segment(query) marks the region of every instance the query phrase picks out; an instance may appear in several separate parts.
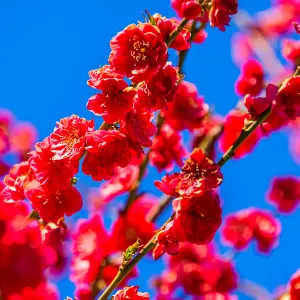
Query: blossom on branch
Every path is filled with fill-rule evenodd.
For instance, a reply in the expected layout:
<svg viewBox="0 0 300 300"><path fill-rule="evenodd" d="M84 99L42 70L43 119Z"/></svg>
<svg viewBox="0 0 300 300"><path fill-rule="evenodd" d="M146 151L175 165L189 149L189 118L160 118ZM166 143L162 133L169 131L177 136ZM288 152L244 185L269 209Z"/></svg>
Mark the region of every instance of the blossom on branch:
<svg viewBox="0 0 300 300"><path fill-rule="evenodd" d="M130 25L120 32L111 40L110 45L112 50L109 59L109 63L114 71L127 77L137 83L145 80L149 80L167 62L168 57L167 46L160 31L157 27L147 23L140 23L137 25L134 24Z"/></svg>

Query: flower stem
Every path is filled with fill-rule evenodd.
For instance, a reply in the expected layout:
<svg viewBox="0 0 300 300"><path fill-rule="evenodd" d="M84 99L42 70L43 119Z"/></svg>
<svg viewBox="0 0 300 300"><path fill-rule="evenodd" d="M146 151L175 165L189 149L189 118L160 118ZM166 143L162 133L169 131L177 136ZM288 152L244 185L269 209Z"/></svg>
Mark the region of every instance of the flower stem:
<svg viewBox="0 0 300 300"><path fill-rule="evenodd" d="M169 36L166 40L167 47L168 45L169 47L176 38L184 27L188 24L189 20L185 18L180 22L180 23Z"/></svg>
<svg viewBox="0 0 300 300"><path fill-rule="evenodd" d="M119 270L119 272L111 283L103 293L98 299L99 300L106 300L115 289L123 280L132 270L137 263L149 252L154 248L157 242L156 240L156 236L155 234L152 238L142 249L125 268ZM165 223L161 228L160 230L163 230L166 225L175 218L175 212Z"/></svg>
<svg viewBox="0 0 300 300"><path fill-rule="evenodd" d="M158 206L155 206L153 210L151 210L147 218L149 222L153 222L154 223L165 209L171 202L173 198L174 197L165 195L163 196L162 196Z"/></svg>
<svg viewBox="0 0 300 300"><path fill-rule="evenodd" d="M248 126L244 128L243 129L240 135L234 143L227 151L219 161L218 164L221 167L230 159L234 156L235 152L238 148L248 137L257 127L263 123L270 114L271 112L271 106L263 112L260 116Z"/></svg>

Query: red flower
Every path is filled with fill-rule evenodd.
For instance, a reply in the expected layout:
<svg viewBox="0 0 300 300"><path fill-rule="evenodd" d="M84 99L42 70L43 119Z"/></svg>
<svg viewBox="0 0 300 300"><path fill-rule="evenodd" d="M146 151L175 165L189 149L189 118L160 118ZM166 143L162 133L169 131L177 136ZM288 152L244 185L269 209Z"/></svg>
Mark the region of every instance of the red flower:
<svg viewBox="0 0 300 300"><path fill-rule="evenodd" d="M57 300L59 299L58 292L55 286L49 283L43 283L36 287L26 287L19 293L13 294L8 297L7 300L45 300L43 299L52 300Z"/></svg>
<svg viewBox="0 0 300 300"><path fill-rule="evenodd" d="M257 240L258 250L264 253L268 253L273 248L276 246L279 235L281 231L281 227L279 221L270 213L265 211L259 210L254 210L250 215L251 220L253 228L254 228L253 233L254 238Z"/></svg>
<svg viewBox="0 0 300 300"><path fill-rule="evenodd" d="M235 214L228 216L225 220L224 226L223 227L222 236L226 244L234 247L239 250L244 249L249 245L253 238L253 231L252 224L249 217L250 210L243 210Z"/></svg>
<svg viewBox="0 0 300 300"><path fill-rule="evenodd" d="M51 144L51 151L53 154L52 160L60 160L67 159L71 160L78 161L83 154L85 146L85 137L87 132L91 132L94 128L94 120L88 121L84 118L80 118L75 115L70 116L62 119L58 122L54 131L50 136Z"/></svg>
<svg viewBox="0 0 300 300"><path fill-rule="evenodd" d="M10 144L9 143L9 138L6 132L3 128L0 127L0 155L5 154L9 151Z"/></svg>
<svg viewBox="0 0 300 300"><path fill-rule="evenodd" d="M110 79L121 80L125 77L113 71L109 65L104 65L104 66L98 69L92 70L88 73L90 78L87 82L87 83L90 87L100 90L104 89L103 88L103 81Z"/></svg>
<svg viewBox="0 0 300 300"><path fill-rule="evenodd" d="M222 211L218 194L214 192L207 192L201 196L188 199L179 199L174 200L173 205L176 212L176 216L174 222L174 233L177 240L181 242L187 241L196 244L208 244L214 237L216 232L220 226L222 221Z"/></svg>
<svg viewBox="0 0 300 300"><path fill-rule="evenodd" d="M71 186L71 180L77 172L77 167L73 161L65 160L53 160L52 146L50 137L46 137L42 142L35 144L36 151L30 152L29 164L33 172L35 177L42 185L47 184L47 187L54 191L60 190L67 189Z"/></svg>
<svg viewBox="0 0 300 300"><path fill-rule="evenodd" d="M20 161L24 161L28 159L28 152L31 151L37 139L37 131L35 127L31 124L29 123L19 123L13 127L10 134L10 142L11 150L19 155Z"/></svg>
<svg viewBox="0 0 300 300"><path fill-rule="evenodd" d="M200 196L207 191L212 190L218 187L221 183L223 179L223 176L220 170L220 167L211 160L207 158L201 149L196 148L192 153L189 159L185 163L182 169L181 173L175 173L170 176L165 176L162 180L162 182L155 182L156 186L167 195L180 196L187 198L191 198Z"/></svg>
<svg viewBox="0 0 300 300"><path fill-rule="evenodd" d="M300 270L298 270L292 277L290 281L289 288L290 300L296 300L300 299Z"/></svg>
<svg viewBox="0 0 300 300"><path fill-rule="evenodd" d="M82 170L86 175L91 175L94 180L100 181L104 179L107 180L109 179L116 173L115 170L118 166L124 168L130 163L132 156L133 151L129 144L129 141L126 135L122 133L117 130L112 130L108 131L104 130L98 130L91 132L86 135L86 149L88 152L84 159L83 163Z"/></svg>
<svg viewBox="0 0 300 300"><path fill-rule="evenodd" d="M256 18L256 25L263 33L267 37L275 37L280 35L285 34L294 29L293 26L293 21L297 20L297 16L299 15L299 4L294 3L290 0L285 1L281 1L276 5L275 5L270 8L259 13L258 18Z"/></svg>
<svg viewBox="0 0 300 300"><path fill-rule="evenodd" d="M154 14L153 17L157 27L158 27L165 41L167 40L167 39L174 30L178 27L179 23L177 20L173 19L168 19L158 14ZM180 31L180 32L173 42L171 43L169 47L174 49L178 51L181 51L186 50L190 48L189 40L191 36L191 34L189 30L185 28Z"/></svg>
<svg viewBox="0 0 300 300"><path fill-rule="evenodd" d="M139 144L145 147L151 147L152 142L149 138L155 135L157 131L157 127L150 122L153 117L149 112L136 111L134 112L127 113L125 120L121 122L120 130L126 134L134 144L135 143Z"/></svg>
<svg viewBox="0 0 300 300"><path fill-rule="evenodd" d="M202 296L201 300L237 300L237 297L229 295L230 294L224 293L226 294L222 293L214 292L209 292ZM196 300L198 299L193 299Z"/></svg>
<svg viewBox="0 0 300 300"><path fill-rule="evenodd" d="M177 89L179 79L178 68L173 67L169 62L164 67L159 70L151 79L151 81L143 82L138 85L136 99L134 107L149 110L150 112L158 110L167 108L167 103L172 102L174 98L175 93Z"/></svg>
<svg viewBox="0 0 300 300"><path fill-rule="evenodd" d="M279 89L276 99L276 107L280 110L284 112L290 119L294 120L298 117L300 116L300 76L294 76L284 81Z"/></svg>
<svg viewBox="0 0 300 300"><path fill-rule="evenodd" d="M45 186L41 185L38 181L34 180L27 187L25 194L29 201L31 202L33 209L37 211L42 219L46 222L52 222L57 223L64 215L71 216L82 208L82 196L75 187L69 187L68 189L60 190L53 192Z"/></svg>
<svg viewBox="0 0 300 300"><path fill-rule="evenodd" d="M220 148L222 152L226 152L233 144L239 136L245 124L245 120L249 118L248 114L243 113L237 110L231 110L225 119L224 128L223 134L220 139ZM241 158L252 151L259 141L261 137L261 133L259 128L252 132L247 138L239 147L235 152L234 158Z"/></svg>
<svg viewBox="0 0 300 300"><path fill-rule="evenodd" d="M25 197L24 192L27 186L34 178L34 176L28 162L22 162L22 163L14 165L10 170L8 175L5 176L4 181L5 184L9 191L11 196L11 200L15 201L19 201L25 199Z"/></svg>
<svg viewBox="0 0 300 300"><path fill-rule="evenodd" d="M229 25L230 21L231 15L237 14L238 10L238 1L236 0L213 0L212 3L212 7L209 14L210 23L212 27L218 27L221 31L225 31L225 26Z"/></svg>
<svg viewBox="0 0 300 300"><path fill-rule="evenodd" d="M255 97L249 94L246 95L244 99L244 103L249 113L252 117L254 120L268 108L271 106L276 96L278 91L278 87L272 84L269 84L266 89L266 97Z"/></svg>
<svg viewBox="0 0 300 300"><path fill-rule="evenodd" d="M257 241L258 250L261 252L267 253L276 245L279 234L281 229L280 224L270 213L261 210L255 209L247 209L227 218L223 232L223 237L227 243L233 246L238 249L243 249L248 246L248 245L253 238Z"/></svg>
<svg viewBox="0 0 300 300"><path fill-rule="evenodd" d="M153 251L152 255L154 260L155 260L159 259L166 251L169 255L177 255L179 252L179 243L175 237L174 238L172 225L173 224L169 223L164 230L160 232L157 236L157 243Z"/></svg>
<svg viewBox="0 0 300 300"><path fill-rule="evenodd" d="M269 201L273 203L277 208L281 212L285 213L289 213L295 210L300 201L300 182L298 178L294 177L285 177L281 178L275 178L272 182L271 187L268 194Z"/></svg>
<svg viewBox="0 0 300 300"><path fill-rule="evenodd" d="M99 69L91 71L89 74L91 78L88 82L89 85L98 89L102 90L102 94L97 94L91 97L88 101L87 106L88 110L92 111L96 115L102 116L105 121L109 123L113 123L121 119L124 119L126 113L132 110L135 91L132 87L129 87L127 83L123 80L123 76L116 73L111 70L110 66L105 66Z"/></svg>
<svg viewBox="0 0 300 300"><path fill-rule="evenodd" d="M14 117L11 111L7 109L0 108L0 128L4 129L6 133L8 130L8 129L12 124Z"/></svg>
<svg viewBox="0 0 300 300"><path fill-rule="evenodd" d="M137 180L139 172L139 167L134 165L128 165L127 167L123 168L117 168L115 175L108 181L106 181L101 185L100 192L101 197L103 197L103 201L108 202L112 200L116 197L128 191L133 188Z"/></svg>
<svg viewBox="0 0 300 300"><path fill-rule="evenodd" d="M164 41L162 35L157 27L147 23L140 23L137 25L130 25L120 32L112 39L110 44L112 51L110 55L109 60L113 70L131 79L135 82L139 82L151 79L167 61L168 57L167 46Z"/></svg>
<svg viewBox="0 0 300 300"><path fill-rule="evenodd" d="M198 96L198 94L196 86L186 81L182 81L179 86L177 91L175 95L174 101L168 104L168 109L163 112L164 118L165 116L166 123L176 130L180 130L187 129L191 131L202 126L203 117L207 114L208 110L208 105L204 103L204 98Z"/></svg>
<svg viewBox="0 0 300 300"><path fill-rule="evenodd" d="M65 242L68 236L67 230L64 223L60 221L59 226L53 223L49 223L42 228L41 227L42 239L42 243L47 246L53 250L53 260L50 267L50 272L55 275L61 274L65 269L67 262L67 254L65 250Z"/></svg>
<svg viewBox="0 0 300 300"><path fill-rule="evenodd" d="M178 166L182 166L182 160L186 153L182 143L181 137L178 132L174 130L168 125L164 124L159 133L153 140L152 146L150 154L150 160L151 164L155 166L160 171L167 169L168 170L172 168L175 162Z"/></svg>
<svg viewBox="0 0 300 300"><path fill-rule="evenodd" d="M237 80L235 90L236 88L236 93L241 96L245 96L247 94L252 94L250 95L256 96L262 91L264 83L264 71L260 63L254 60L249 60L243 65L241 74Z"/></svg>
<svg viewBox="0 0 300 300"><path fill-rule="evenodd" d="M297 64L297 60L299 60L300 56L300 41L298 41L290 39L284 39L282 42L282 56L286 58L288 60L296 64Z"/></svg>
<svg viewBox="0 0 300 300"><path fill-rule="evenodd" d="M74 297L74 300L93 300L93 294L92 287L87 284L80 284L76 286L75 295L79 297ZM67 298L66 300L72 300L71 298Z"/></svg>
<svg viewBox="0 0 300 300"><path fill-rule="evenodd" d="M29 223L27 217L29 212L26 206L21 203L14 203L6 215L7 218L4 222L0 220L0 283L1 297L4 299L13 299L17 296L27 300L38 299L56 299L47 296L52 294L47 294L49 290L46 288L44 271L49 265L53 251L49 251L49 247L42 244L40 228L37 222L33 222ZM34 295L40 298L31 297ZM44 288L39 288L42 284Z"/></svg>
<svg viewBox="0 0 300 300"><path fill-rule="evenodd" d="M202 12L202 8L199 2L200 1L192 0L171 0L172 7L180 17L190 19L194 19L198 17Z"/></svg>
<svg viewBox="0 0 300 300"><path fill-rule="evenodd" d="M109 248L109 238L102 221L100 217L96 215L88 220L82 220L78 221L77 228L73 236L74 243L73 244L73 255L71 269L71 280L77 284L84 283L90 284L94 282L97 277L104 257L110 253Z"/></svg>
<svg viewBox="0 0 300 300"><path fill-rule="evenodd" d="M225 294L230 292L237 287L237 275L232 263L221 259L216 256L213 256L208 259L203 261L200 263L195 263L191 262L187 263L181 263L177 271L178 275L179 283L182 284L185 293L192 295L199 296L204 296L210 293L218 293ZM210 298L215 300L214 298ZM203 299L210 299L206 298Z"/></svg>
<svg viewBox="0 0 300 300"><path fill-rule="evenodd" d="M134 300L150 300L150 296L148 293L144 293L138 292L139 287L137 286L132 286L128 287L128 286L122 290L118 291L115 295L112 296L112 300Z"/></svg>
<svg viewBox="0 0 300 300"><path fill-rule="evenodd" d="M212 142L209 148L210 149L206 149L207 156L211 159L214 160L216 152L215 145L222 131L223 125L223 117L221 117L217 115L211 116L213 115L209 115L203 120L202 127L196 130L192 146L194 148L200 147L203 142L206 143L207 138L208 139L212 139Z"/></svg>
<svg viewBox="0 0 300 300"><path fill-rule="evenodd" d="M155 226L152 222L147 221L146 215L150 210L153 205L153 200L146 195L141 197L132 204L129 209L125 214L121 212L117 220L114 224L112 230L112 239L115 246L117 250L124 251L131 245L136 242L138 237L143 245L148 242L154 234Z"/></svg>

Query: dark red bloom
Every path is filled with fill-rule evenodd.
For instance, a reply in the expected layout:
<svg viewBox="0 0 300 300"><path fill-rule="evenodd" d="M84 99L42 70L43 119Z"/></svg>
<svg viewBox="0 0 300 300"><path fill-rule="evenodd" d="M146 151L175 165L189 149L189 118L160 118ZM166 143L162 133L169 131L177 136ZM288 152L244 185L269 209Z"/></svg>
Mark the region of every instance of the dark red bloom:
<svg viewBox="0 0 300 300"><path fill-rule="evenodd" d="M297 33L300 34L300 24L298 22L294 22L293 24Z"/></svg>
<svg viewBox="0 0 300 300"><path fill-rule="evenodd" d="M118 121L124 119L126 113L131 111L133 107L133 103L135 94L135 89L131 87L123 80L123 76L116 73L109 66L105 66L99 69L91 71L89 74L91 78L88 82L89 85L98 89L102 90L102 94L97 94L91 97L88 101L87 106L88 110L92 111L96 115L102 116L105 121L109 123L113 123Z"/></svg>
<svg viewBox="0 0 300 300"><path fill-rule="evenodd" d="M126 167L130 163L132 156L132 151L133 151L130 147L128 137L124 134L116 130L112 130L108 131L104 130L98 130L91 132L86 135L86 149L88 152L84 159L82 168L83 172L87 175L91 175L94 180L100 181L104 179L107 180L111 178L115 173L115 169L118 167Z"/></svg>
<svg viewBox="0 0 300 300"><path fill-rule="evenodd" d="M112 300L135 300L150 300L150 295L147 293L138 292L139 287L137 286L128 286L123 289L124 290L119 290L116 294L112 296Z"/></svg>
<svg viewBox="0 0 300 300"><path fill-rule="evenodd" d="M83 154L85 147L85 138L86 134L94 129L94 120L89 121L83 118L79 118L77 115L72 115L72 116L64 118L57 122L56 127L53 132L50 136L51 144L51 151L53 154L52 160L63 160L65 159L78 161Z"/></svg>
<svg viewBox="0 0 300 300"><path fill-rule="evenodd" d="M300 76L294 76L284 81L279 89L278 93L276 97L276 104L275 104L277 108L285 113L290 119L294 120L298 117L300 116Z"/></svg>
<svg viewBox="0 0 300 300"><path fill-rule="evenodd" d="M296 209L300 201L300 180L295 177L284 177L280 178L274 178L271 184L271 187L268 193L268 197L269 201L275 205L279 211L285 213L289 213Z"/></svg>
<svg viewBox="0 0 300 300"><path fill-rule="evenodd" d="M236 93L241 96L245 96L247 94L251 94L252 96L256 96L262 91L264 83L264 72L263 68L259 62L254 60L248 60L243 66L241 72L241 74L238 79L236 83L235 90L236 88Z"/></svg>
<svg viewBox="0 0 300 300"><path fill-rule="evenodd" d="M218 27L221 31L225 31L225 26L229 25L231 19L231 15L237 14L238 10L238 1L236 0L213 0L212 3L212 8L210 9L209 16L210 23L212 27Z"/></svg>
<svg viewBox="0 0 300 300"><path fill-rule="evenodd" d="M147 212L148 213L153 205L154 199L150 198L146 194L135 201L130 207L126 213L121 212L118 219L114 224L112 230L112 242L115 246L117 250L123 251L136 242L137 238L141 239L141 244L145 244L150 240L153 235L155 229L155 225L151 222L146 219Z"/></svg>
<svg viewBox="0 0 300 300"><path fill-rule="evenodd" d="M278 87L272 84L269 84L266 89L266 97L255 97L249 94L246 95L244 99L244 103L249 113L252 117L254 119L264 112L266 109L270 107L275 99L276 96L278 91Z"/></svg>
<svg viewBox="0 0 300 300"><path fill-rule="evenodd" d="M37 143L35 147L37 150L30 153L29 164L33 172L35 177L42 185L47 184L47 187L54 191L60 190L67 189L71 186L71 180L77 172L78 161L75 165L73 161L71 161L66 159L62 160L53 160L52 145L50 137L46 137L42 142Z"/></svg>
<svg viewBox="0 0 300 300"><path fill-rule="evenodd" d="M165 41L166 41L170 34L178 27L179 23L177 20L173 19L168 19L158 14L154 14L153 17L157 27L158 27ZM181 51L186 50L190 48L189 40L191 36L191 34L189 30L185 28L180 31L180 32L173 42L171 43L169 47L174 49L178 51Z"/></svg>
<svg viewBox="0 0 300 300"><path fill-rule="evenodd" d="M197 18L202 12L202 8L198 0L171 0L172 7L180 17L184 18L193 19Z"/></svg>
<svg viewBox="0 0 300 300"><path fill-rule="evenodd" d="M300 41L298 41L290 39L284 39L282 42L282 48L281 46L282 56L288 60L296 64L300 57Z"/></svg>
<svg viewBox="0 0 300 300"><path fill-rule="evenodd" d="M220 170L220 167L207 157L201 149L196 148L192 153L189 159L185 163L182 169L181 173L175 173L170 176L165 176L162 180L162 182L155 182L156 186L167 195L180 196L187 198L199 197L207 191L212 190L218 187L221 183L223 179L223 176Z"/></svg>
<svg viewBox="0 0 300 300"><path fill-rule="evenodd" d="M109 59L111 66L114 71L127 77L137 83L142 81L151 79L167 61L168 57L167 46L165 43L162 35L158 28L148 23L139 23L138 25L132 24L127 27L116 35L111 41L110 45L112 50Z"/></svg>
<svg viewBox="0 0 300 300"><path fill-rule="evenodd" d="M19 201L25 199L25 197L24 192L28 184L33 180L34 180L34 176L28 162L22 162L22 163L14 165L10 170L8 175L5 176L4 181L4 182L10 193L12 202L13 201Z"/></svg>
<svg viewBox="0 0 300 300"><path fill-rule="evenodd" d="M296 300L300 299L300 270L297 270L297 271L292 277L289 284L289 290L290 300Z"/></svg>
<svg viewBox="0 0 300 300"><path fill-rule="evenodd" d="M180 130L187 129L191 131L201 127L204 116L208 113L208 105L204 103L204 98L198 96L198 94L196 86L186 81L182 81L179 86L174 98L174 102L168 103L168 109L162 112L165 118L166 123L176 130Z"/></svg>
<svg viewBox="0 0 300 300"><path fill-rule="evenodd" d="M242 112L238 110L231 110L225 118L224 126L224 130L219 142L220 148L222 152L226 152L233 144L239 136L245 124L245 120L250 119L248 114ZM259 141L261 137L261 133L258 127L258 129L251 133L247 138L238 148L235 152L234 155L235 158L241 158L252 151Z"/></svg>
<svg viewBox="0 0 300 300"><path fill-rule="evenodd" d="M163 67L152 77L150 81L140 83L137 88L137 93L135 102L134 106L136 108L149 110L150 112L158 110L167 108L167 103L172 102L177 88L180 77L178 73L178 68L173 67L170 63L168 63Z"/></svg>
<svg viewBox="0 0 300 300"><path fill-rule="evenodd" d="M126 114L125 120L121 122L120 130L128 136L133 143L139 144L145 147L151 147L152 142L149 138L155 135L157 131L157 127L151 122L153 115L146 111L136 111L134 112L130 112Z"/></svg>
<svg viewBox="0 0 300 300"><path fill-rule="evenodd" d="M200 196L189 199L179 199L174 200L173 205L176 212L176 216L173 224L174 230L174 234L177 240L181 242L187 241L196 244L207 244L213 239L222 222L222 211L218 194L214 192L207 192Z"/></svg>
<svg viewBox="0 0 300 300"><path fill-rule="evenodd" d="M215 256L201 262L200 264L191 262L187 263L181 263L178 267L177 273L179 282L183 287L185 293L196 296L205 296L199 299L210 299L204 297L209 293L216 293L225 294L230 292L234 290L237 286L237 275L235 270L231 262L227 261L221 259ZM209 298L214 300L218 300L220 298Z"/></svg>
<svg viewBox="0 0 300 300"><path fill-rule="evenodd" d="M181 137L179 133L171 128L168 124L164 124L159 133L153 140L152 146L150 154L150 160L151 164L155 166L160 171L165 170L170 170L175 162L180 167L183 163L183 158L186 154L186 150L183 146Z"/></svg>
<svg viewBox="0 0 300 300"><path fill-rule="evenodd" d="M82 208L82 196L76 188L71 186L67 189L55 191L49 190L46 185L41 185L36 179L28 185L26 190L25 195L31 203L34 210L38 212L41 218L46 222L52 222L57 223L64 215L71 216Z"/></svg>

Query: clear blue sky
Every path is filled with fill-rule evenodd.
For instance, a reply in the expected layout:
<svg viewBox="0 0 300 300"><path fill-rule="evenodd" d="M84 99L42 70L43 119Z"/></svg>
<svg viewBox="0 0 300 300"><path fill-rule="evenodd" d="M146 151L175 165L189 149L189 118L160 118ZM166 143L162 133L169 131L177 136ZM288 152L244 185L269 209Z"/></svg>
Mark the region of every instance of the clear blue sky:
<svg viewBox="0 0 300 300"><path fill-rule="evenodd" d="M86 100L95 92L86 85L88 71L106 63L109 53L109 41L119 31L129 24L143 19L141 12L145 9L152 13L158 12L167 16L173 16L169 0L140 0L114 1L92 0L87 1L71 0L2 0L0 4L0 34L1 38L0 59L0 107L10 108L20 120L28 120L37 126L41 140L52 131L57 120L73 113L85 118L92 118L92 114L85 109ZM290 157L288 149L288 139L286 133L276 133L267 140L263 140L254 152L245 159L228 163L224 169L224 183L221 188L225 214L250 206L268 207L264 199L271 178L276 175L299 174L299 168ZM185 69L188 80L197 84L200 93L204 95L208 103L213 104L218 113L223 114L235 106L238 99L233 90L233 85L239 73L238 69L232 64L230 54L230 39L236 29L233 25L224 33L210 28L207 43L194 47L189 56ZM283 226L280 247L268 257L255 254L253 248L238 256L236 263L241 275L267 287L271 290L286 282L290 276L299 266L299 211L291 216L281 218ZM161 261L154 264L150 260L141 264L141 276L132 283L140 285L143 291L150 290L147 280L151 274L164 267ZM267 8L270 1L240 0L240 7L251 12ZM62 297L73 294L74 286L64 279L58 284ZM147 188L157 193L152 186L154 176L148 176ZM86 177L80 175L82 187L91 183ZM83 216L87 212L83 212L76 216Z"/></svg>

